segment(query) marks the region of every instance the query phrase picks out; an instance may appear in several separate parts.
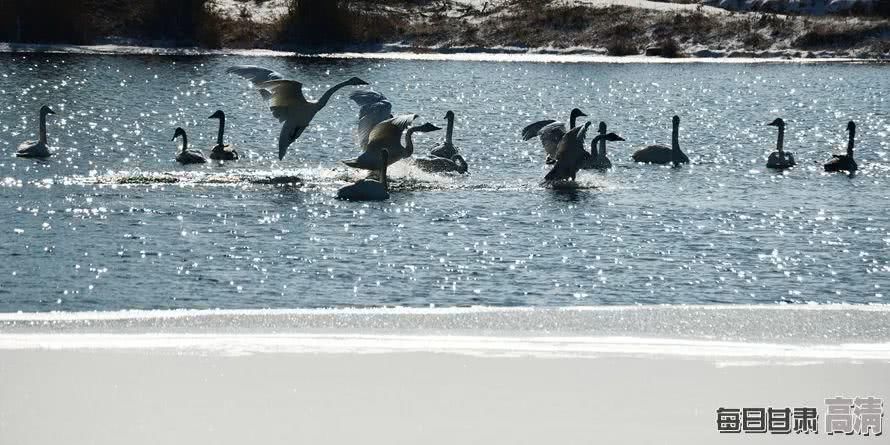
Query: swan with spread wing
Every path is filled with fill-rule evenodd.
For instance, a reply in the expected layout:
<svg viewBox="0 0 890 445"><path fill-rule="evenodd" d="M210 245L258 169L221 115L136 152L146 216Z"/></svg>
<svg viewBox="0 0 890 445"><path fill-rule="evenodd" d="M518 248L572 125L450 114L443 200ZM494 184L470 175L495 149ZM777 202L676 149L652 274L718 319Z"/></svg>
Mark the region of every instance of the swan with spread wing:
<svg viewBox="0 0 890 445"><path fill-rule="evenodd" d="M354 77L335 85L327 90L317 101L309 100L303 95L303 84L295 80L286 79L280 74L272 70L260 67L247 65L240 65L227 69L227 73L237 75L251 81L262 97L268 102L273 115L282 125L279 137L279 160L283 159L289 147L304 131L318 112L324 108L334 93L347 86L368 85L362 79Z"/></svg>

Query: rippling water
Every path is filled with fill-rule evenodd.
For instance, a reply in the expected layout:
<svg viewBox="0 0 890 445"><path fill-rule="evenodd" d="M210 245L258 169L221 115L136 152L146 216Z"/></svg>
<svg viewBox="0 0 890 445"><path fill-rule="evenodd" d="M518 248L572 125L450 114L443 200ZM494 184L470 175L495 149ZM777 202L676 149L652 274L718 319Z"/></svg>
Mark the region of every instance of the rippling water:
<svg viewBox="0 0 890 445"><path fill-rule="evenodd" d="M890 302L890 159L890 79L888 67L864 65L640 65L338 60L224 57L0 55L0 162L0 311L101 310L132 308L239 308L359 305L580 305L652 303ZM388 203L360 204L334 200L335 189L360 176L337 162L357 154L352 138L358 108L339 92L281 162L277 161L278 124L246 82L223 73L228 65L261 64L304 82L312 98L348 76L360 76L390 98L396 112L414 112L438 124L449 108L458 114L455 137L471 167L468 177L438 177L399 163L391 169L395 191ZM521 127L546 116L563 119L577 105L628 140L608 146L615 169L606 173L582 172L577 190L553 190L539 185L545 172L540 145L518 140ZM186 127L192 147L207 150L216 137L216 121L206 118L219 107L227 111L227 136L244 158L230 164L181 167L174 162L173 128ZM643 144L670 141L670 115L682 115L680 143L694 164L677 169L634 165L629 155ZM18 143L36 137L37 108L46 102L59 114L49 117L49 140L56 154L46 162L13 158ZM855 178L822 173L821 164L846 145L845 123L856 120L859 172ZM775 128L764 125L779 116L787 120L786 149L794 152L800 166L781 175L763 166L775 143ZM422 152L443 136L441 132L417 137ZM299 176L299 185L268 184L278 176Z"/></svg>

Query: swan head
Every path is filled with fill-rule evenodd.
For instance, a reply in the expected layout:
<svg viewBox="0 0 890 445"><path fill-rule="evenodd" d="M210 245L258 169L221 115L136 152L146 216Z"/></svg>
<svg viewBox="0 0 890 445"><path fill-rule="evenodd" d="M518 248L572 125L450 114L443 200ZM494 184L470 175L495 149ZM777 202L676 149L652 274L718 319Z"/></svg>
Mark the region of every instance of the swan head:
<svg viewBox="0 0 890 445"><path fill-rule="evenodd" d="M780 118L776 118L775 120L768 124L766 125L771 126L780 127L784 127L785 125L784 121Z"/></svg>
<svg viewBox="0 0 890 445"><path fill-rule="evenodd" d="M678 115L674 115L672 118L672 125L675 126L679 126L680 122L680 118Z"/></svg>
<svg viewBox="0 0 890 445"><path fill-rule="evenodd" d="M577 108L574 108L571 112L570 117L574 119L575 118L582 117L586 117L588 116L584 112Z"/></svg>
<svg viewBox="0 0 890 445"><path fill-rule="evenodd" d="M178 126L175 130L174 135L171 141L174 141L176 138L181 136L184 137L186 136L186 133L184 129Z"/></svg>
<svg viewBox="0 0 890 445"><path fill-rule="evenodd" d="M225 117L224 111L220 110L215 111L212 115L207 118L209 119L224 119Z"/></svg>
<svg viewBox="0 0 890 445"><path fill-rule="evenodd" d="M43 105L40 109L40 114L43 115L56 114L51 108L45 105Z"/></svg>
<svg viewBox="0 0 890 445"><path fill-rule="evenodd" d="M367 85L369 84L365 81L357 77L352 77L345 82L346 85L355 86Z"/></svg>
<svg viewBox="0 0 890 445"><path fill-rule="evenodd" d="M606 123L601 121L599 124L598 129L598 133L601 134L606 134L607 126L607 124Z"/></svg>
<svg viewBox="0 0 890 445"><path fill-rule="evenodd" d="M847 125L847 131L850 132L855 132L856 126L855 122L853 121L849 121Z"/></svg>
<svg viewBox="0 0 890 445"><path fill-rule="evenodd" d="M625 139L613 132L605 135L604 134L604 138L608 141L616 142L619 141L625 141Z"/></svg>
<svg viewBox="0 0 890 445"><path fill-rule="evenodd" d="M414 127L416 131L425 133L427 132L431 132L439 130L441 130L441 128L434 125L430 123L426 123L420 126L416 127Z"/></svg>
<svg viewBox="0 0 890 445"><path fill-rule="evenodd" d="M452 111L450 110L446 112L445 119L448 120L454 120L455 118L455 113Z"/></svg>

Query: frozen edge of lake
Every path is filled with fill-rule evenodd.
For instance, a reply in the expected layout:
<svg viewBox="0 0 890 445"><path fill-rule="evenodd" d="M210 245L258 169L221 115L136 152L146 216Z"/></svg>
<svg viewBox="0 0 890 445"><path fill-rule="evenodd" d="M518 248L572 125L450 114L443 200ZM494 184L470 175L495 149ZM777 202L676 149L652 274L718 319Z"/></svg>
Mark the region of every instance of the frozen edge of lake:
<svg viewBox="0 0 890 445"><path fill-rule="evenodd" d="M593 307L515 308L477 307L424 308L259 309L255 310L174 310L94 312L0 313L0 349L45 348L78 349L82 348L191 349L240 353L279 351L307 352L406 351L428 351L497 354L523 350L533 354L592 354L607 353L695 355L796 356L807 357L890 358L890 305L831 305L597 306Z"/></svg>
<svg viewBox="0 0 890 445"><path fill-rule="evenodd" d="M641 64L727 63L732 64L777 63L807 64L814 63L879 64L889 63L886 59L831 57L798 58L786 57L731 57L727 56L670 58L640 55L620 57L588 53L593 50L581 48L559 52L555 50L508 48L467 49L464 53L459 49L449 51L433 49L429 52L411 52L401 45L389 46L380 51L366 52L302 53L265 49L216 49L190 48L166 48L139 46L110 45L15 44L0 42L0 53L108 55L215 56L264 57L297 57L343 59L396 60L501 62L550 63L596 63Z"/></svg>

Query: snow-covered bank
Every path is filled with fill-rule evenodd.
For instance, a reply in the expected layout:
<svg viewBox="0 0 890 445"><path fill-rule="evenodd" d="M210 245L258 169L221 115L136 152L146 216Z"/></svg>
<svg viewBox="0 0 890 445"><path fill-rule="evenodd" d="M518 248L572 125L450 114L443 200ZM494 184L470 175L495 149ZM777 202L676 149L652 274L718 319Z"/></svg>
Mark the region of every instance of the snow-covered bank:
<svg viewBox="0 0 890 445"><path fill-rule="evenodd" d="M39 54L122 55L197 56L286 57L353 58L363 59L402 60L505 62L555 63L886 63L887 59L840 57L830 52L811 53L809 57L801 57L793 52L762 52L758 53L722 52L704 50L697 56L678 58L666 58L654 56L610 56L591 48L577 48L566 50L554 49L531 49L500 47L496 48L425 48L420 52L411 52L412 47L396 44L377 47L377 51L360 51L309 53L264 49L249 49L166 48L144 46L112 45L22 44L0 42L0 53Z"/></svg>

